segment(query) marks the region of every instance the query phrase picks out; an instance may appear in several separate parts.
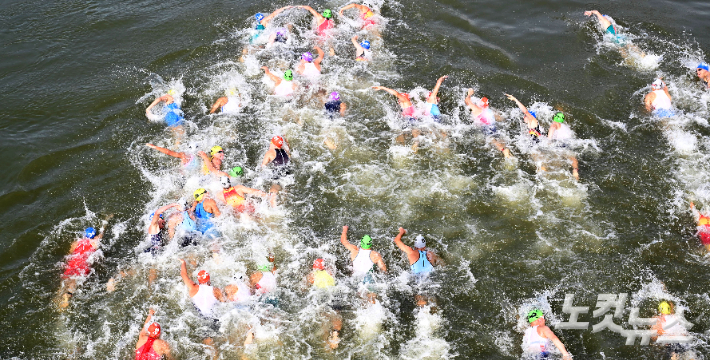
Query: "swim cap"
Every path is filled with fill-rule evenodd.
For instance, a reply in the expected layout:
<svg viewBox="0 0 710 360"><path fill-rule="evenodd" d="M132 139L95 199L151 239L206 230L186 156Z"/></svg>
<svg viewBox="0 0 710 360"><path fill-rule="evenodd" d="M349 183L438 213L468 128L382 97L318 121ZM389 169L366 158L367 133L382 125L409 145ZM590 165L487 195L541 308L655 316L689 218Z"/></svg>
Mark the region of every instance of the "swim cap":
<svg viewBox="0 0 710 360"><path fill-rule="evenodd" d="M366 40L360 43L360 45L365 49L369 50L371 46L370 42Z"/></svg>
<svg viewBox="0 0 710 360"><path fill-rule="evenodd" d="M661 89L663 88L665 84L664 83L661 79L656 79L651 85L652 89Z"/></svg>
<svg viewBox="0 0 710 360"><path fill-rule="evenodd" d="M193 195L196 201L201 201L204 196L207 192L206 189L202 188L200 188L194 191Z"/></svg>
<svg viewBox="0 0 710 360"><path fill-rule="evenodd" d="M702 69L708 71L710 71L710 67L707 63L703 62L699 64L698 63L697 69Z"/></svg>
<svg viewBox="0 0 710 360"><path fill-rule="evenodd" d="M371 248L372 243L372 239L369 235L365 235L361 240L360 245L361 248L365 250L367 250Z"/></svg>
<svg viewBox="0 0 710 360"><path fill-rule="evenodd" d="M244 175L243 168L239 166L235 166L229 171L229 175L232 177L240 177Z"/></svg>
<svg viewBox="0 0 710 360"><path fill-rule="evenodd" d="M489 107L489 99L487 97L483 97L482 96L481 101L483 104L482 108L483 107L485 108Z"/></svg>
<svg viewBox="0 0 710 360"><path fill-rule="evenodd" d="M246 275L242 273L238 273L234 275L233 274L233 279L240 282L245 280L246 279Z"/></svg>
<svg viewBox="0 0 710 360"><path fill-rule="evenodd" d="M544 315L542 311L538 309L534 309L530 311L529 311L527 315L527 320L528 318L529 323L531 323L539 319L544 317Z"/></svg>
<svg viewBox="0 0 710 360"><path fill-rule="evenodd" d="M86 238L93 239L96 235L96 230L92 227L88 227L90 228L86 228L85 231L84 235Z"/></svg>
<svg viewBox="0 0 710 360"><path fill-rule="evenodd" d="M225 91L225 95L228 96L233 96L238 94L239 92L235 87L231 87Z"/></svg>
<svg viewBox="0 0 710 360"><path fill-rule="evenodd" d="M225 176L221 176L223 177L220 177L220 182L224 189L227 189L231 187L231 186L230 182L229 177Z"/></svg>
<svg viewBox="0 0 710 360"><path fill-rule="evenodd" d="M155 212L153 212L149 217L149 219L151 222L155 214ZM159 217L159 218L163 219L163 214L161 213Z"/></svg>
<svg viewBox="0 0 710 360"><path fill-rule="evenodd" d="M307 61L307 62L311 62L313 61L313 57L312 53L308 52L306 52L302 54L301 59Z"/></svg>
<svg viewBox="0 0 710 360"><path fill-rule="evenodd" d="M169 95L174 95L178 92L174 89L169 89L167 93Z"/></svg>
<svg viewBox="0 0 710 360"><path fill-rule="evenodd" d="M528 110L528 113L536 119L537 119L536 115L537 114L533 111Z"/></svg>
<svg viewBox="0 0 710 360"><path fill-rule="evenodd" d="M259 13L258 13L254 15L256 16L255 17L257 21L258 22L262 21L265 17L263 14Z"/></svg>
<svg viewBox="0 0 710 360"><path fill-rule="evenodd" d="M426 241L422 235L418 235L416 238L414 245L415 248L425 248L426 246Z"/></svg>
<svg viewBox="0 0 710 360"><path fill-rule="evenodd" d="M213 146L210 150L210 156L214 156L217 153L222 152L222 153L224 152L222 147L218 146Z"/></svg>
<svg viewBox="0 0 710 360"><path fill-rule="evenodd" d="M557 112L553 117L553 121L556 122L560 123L564 123L565 119L564 114L561 112Z"/></svg>
<svg viewBox="0 0 710 360"><path fill-rule="evenodd" d="M268 272L272 270L273 268L273 264L269 263L267 263L258 266L258 270L265 272Z"/></svg>
<svg viewBox="0 0 710 360"><path fill-rule="evenodd" d="M280 136L275 136L271 139L271 143L275 145L276 147L281 148L283 145L284 141L282 137Z"/></svg>
<svg viewBox="0 0 710 360"><path fill-rule="evenodd" d="M339 96L338 92L332 92L330 95L330 100L333 101L338 101L340 100L340 96Z"/></svg>
<svg viewBox="0 0 710 360"><path fill-rule="evenodd" d="M155 339L159 337L161 332L161 328L159 324L155 322L154 322L148 327L147 332L149 337Z"/></svg>
<svg viewBox="0 0 710 360"><path fill-rule="evenodd" d="M325 269L324 264L324 259L320 258L319 258L315 260L313 264L313 269L319 270L323 270Z"/></svg>
<svg viewBox="0 0 710 360"><path fill-rule="evenodd" d="M283 36L286 34L287 30L284 28L279 28L276 32L277 35Z"/></svg>
<svg viewBox="0 0 710 360"><path fill-rule="evenodd" d="M670 315L671 313L671 306L667 301L663 301L659 304L658 309L661 314L667 315Z"/></svg>
<svg viewBox="0 0 710 360"><path fill-rule="evenodd" d="M333 18L332 17L332 11L329 9L325 9L322 14L323 17L327 19Z"/></svg>
<svg viewBox="0 0 710 360"><path fill-rule="evenodd" d="M210 277L209 273L205 270L200 270L197 276L199 284L204 284L209 282L210 281Z"/></svg>
<svg viewBox="0 0 710 360"><path fill-rule="evenodd" d="M284 74L284 79L288 81L294 80L293 79L293 74L292 70L286 70Z"/></svg>

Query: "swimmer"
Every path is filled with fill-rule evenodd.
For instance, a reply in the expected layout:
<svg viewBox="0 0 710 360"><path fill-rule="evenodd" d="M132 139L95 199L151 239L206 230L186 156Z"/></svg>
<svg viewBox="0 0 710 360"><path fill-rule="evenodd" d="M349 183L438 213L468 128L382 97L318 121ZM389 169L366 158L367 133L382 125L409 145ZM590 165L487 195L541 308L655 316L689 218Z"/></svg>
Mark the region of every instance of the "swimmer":
<svg viewBox="0 0 710 360"><path fill-rule="evenodd" d="M171 356L169 344L165 341L160 339L161 331L161 327L157 322L151 321L155 311L150 308L149 313L139 334L139 337L135 347L135 360L160 360L163 356L167 360L175 359Z"/></svg>
<svg viewBox="0 0 710 360"><path fill-rule="evenodd" d="M77 280L85 278L91 271L90 265L88 259L98 248L101 240L104 234L104 228L102 227L98 236L96 231L93 227L85 228L84 234L82 238L72 243L70 247L70 253L67 258L67 262L65 266L65 270L61 276L62 282L59 294L59 308L64 309L68 307L70 299L76 291L77 287Z"/></svg>
<svg viewBox="0 0 710 360"><path fill-rule="evenodd" d="M364 62L368 61L372 61L372 52L370 49L371 45L369 41L366 40L358 44L358 36L356 35L351 38L352 43L356 49L355 61L359 61Z"/></svg>
<svg viewBox="0 0 710 360"><path fill-rule="evenodd" d="M311 272L306 277L306 281L310 286L314 286L319 289L332 289L335 285L335 280L333 271L330 268L326 269L324 258L319 258L314 261ZM337 348L340 340L339 336L342 330L342 317L339 311L341 306L333 306L331 303L332 312L328 311L325 315L327 322L330 326L328 333L327 345L332 349Z"/></svg>
<svg viewBox="0 0 710 360"><path fill-rule="evenodd" d="M243 305L248 302L252 295L249 284L248 285L248 280L244 274L236 274L227 286L225 286L224 290L227 300L236 304L237 305Z"/></svg>
<svg viewBox="0 0 710 360"><path fill-rule="evenodd" d="M182 169L188 171L195 170L199 167L199 163L196 156L192 154L185 152L178 152L174 151L154 145L150 143L146 143L146 146L156 150L169 156L177 158L181 160Z"/></svg>
<svg viewBox="0 0 710 360"><path fill-rule="evenodd" d="M220 146L213 146L210 150L209 157L204 151L199 151L198 154L203 161L202 171L203 175L208 175L210 174L218 176L227 176L229 175L221 170L223 162L225 155L223 148Z"/></svg>
<svg viewBox="0 0 710 360"><path fill-rule="evenodd" d="M236 182L238 177L236 169L241 167L236 167L233 174L237 176L232 178L224 176L220 178L223 189L223 196L226 203L232 207L238 213L247 212L252 214L255 210L254 206L251 201L246 199L246 195L254 195L262 197L270 196L262 191L257 189L253 189L240 184L232 185L232 181Z"/></svg>
<svg viewBox="0 0 710 360"><path fill-rule="evenodd" d="M354 8L360 12L360 20L362 21L362 25L361 29L363 30L371 28L377 25L377 23L374 19L374 14L373 10L366 6L358 4L353 3L345 6L339 10L339 15L343 16L343 11Z"/></svg>
<svg viewBox="0 0 710 360"><path fill-rule="evenodd" d="M643 58L647 55L639 48L628 40L624 35L619 33L617 28L608 15L602 15L598 10L592 10L590 11L585 11L584 15L588 17L594 15L599 22L601 28L604 34L608 34L614 43L621 46L620 51L621 55L625 58L632 54Z"/></svg>
<svg viewBox="0 0 710 360"><path fill-rule="evenodd" d="M181 263L180 275L188 291L188 294L198 312L211 326L214 331L219 329L218 319L214 317L213 310L215 305L219 302L225 302L224 296L221 289L211 286L210 277L209 273L204 270L200 270L197 276L198 284L194 283L189 276L188 273L185 260L179 259ZM213 340L211 336L208 336L203 339L203 344L207 345L214 354L213 358L217 359L217 350L213 345Z"/></svg>
<svg viewBox="0 0 710 360"><path fill-rule="evenodd" d="M288 39L288 34L293 28L293 24L288 24L286 28L280 28L271 34L268 40L267 44L267 48L271 48L275 43L286 43Z"/></svg>
<svg viewBox="0 0 710 360"><path fill-rule="evenodd" d="M358 247L350 243L347 239L348 226L343 226L340 242L346 249L350 251L350 259L353 265L353 272L352 276L358 278L364 278L365 282L369 282L370 273L374 271L375 265L381 272L386 273L387 269L382 257L379 253L371 249L372 245L372 238L368 235L364 235ZM376 295L372 292L368 292L367 297L370 302L374 304Z"/></svg>
<svg viewBox="0 0 710 360"><path fill-rule="evenodd" d="M676 316L673 302L669 301L660 301L658 308L658 315L653 317L657 321L650 330L657 330L657 336L651 336L652 340L657 341L658 336L668 337L668 340L681 340L683 341L665 343L666 350L670 354L669 358L673 360L678 360L689 350L689 346L683 343L690 341L688 337L689 333L681 321L685 320Z"/></svg>
<svg viewBox="0 0 710 360"><path fill-rule="evenodd" d="M179 105L175 101L173 95L177 94L177 90L170 89L167 94L157 98L146 108L145 113L147 118L152 119L156 117L151 111L153 107L162 102L165 103L164 107L165 111L164 120L170 129L177 135L184 136L183 122L184 118L184 114Z"/></svg>
<svg viewBox="0 0 710 360"><path fill-rule="evenodd" d="M443 263L439 257L435 253L426 250L426 241L422 235L418 235L415 240L413 248L411 248L403 243L401 239L407 232L404 228L400 227L398 235L393 240L395 244L400 250L406 254L409 261L412 274L420 278L423 278L434 270L434 266L438 266Z"/></svg>
<svg viewBox="0 0 710 360"><path fill-rule="evenodd" d="M471 97L474 93L473 89L469 87L464 101L471 111L471 117L474 123L481 126L484 134L489 137L491 142L498 150L502 152L505 158L511 158L512 156L509 149L504 146L502 142L498 139L496 125L496 114L489 108L489 99L486 97L481 98L480 105L477 103L472 101Z"/></svg>
<svg viewBox="0 0 710 360"><path fill-rule="evenodd" d="M661 117L670 117L674 115L674 113L671 102L672 100L665 83L658 77L651 85L651 92L644 97L644 103L647 111L651 112L654 115Z"/></svg>
<svg viewBox="0 0 710 360"><path fill-rule="evenodd" d="M332 93L328 96L328 100L324 104L326 112L332 120L334 114L340 114L341 117L345 115L347 107L346 103L343 102L338 92L330 92Z"/></svg>
<svg viewBox="0 0 710 360"><path fill-rule="evenodd" d="M553 121L548 130L548 137L552 142L554 144L559 144L565 147L568 141L574 138L574 133L571 129L565 122L565 117L563 112L557 112L553 117ZM572 173L576 180L579 180L578 162L575 155L569 155L568 158L572 164Z"/></svg>
<svg viewBox="0 0 710 360"><path fill-rule="evenodd" d="M195 214L197 228L201 233L211 237L217 237L218 235L213 223L212 223L211 219L215 217L219 217L221 213L215 201L209 195L206 189L200 188L193 192L194 200L190 210Z"/></svg>
<svg viewBox="0 0 710 360"><path fill-rule="evenodd" d="M542 134L544 130L540 126L537 120L535 112L531 112L519 101L513 96L508 94L504 94L508 99L514 101L523 113L524 116L523 121L527 124L528 132L531 137L532 141L536 144L540 142L541 138L543 138Z"/></svg>
<svg viewBox="0 0 710 360"><path fill-rule="evenodd" d="M444 75L438 79L436 84L433 90L428 94L427 98L425 111L425 115L431 117L438 122L439 122L441 115L440 110L438 104L439 103L438 92L443 81L448 78L448 75Z"/></svg>
<svg viewBox="0 0 710 360"><path fill-rule="evenodd" d="M184 247L191 244L195 245L194 239L197 234L197 219L192 209L188 206L188 202L184 199L181 199L178 203L177 212L172 214L168 218L168 238L170 242L178 234L183 237L183 241L179 244Z"/></svg>
<svg viewBox="0 0 710 360"><path fill-rule="evenodd" d="M707 63L703 62L698 65L696 69L696 73L700 81L704 83L704 88L709 89L710 89L710 67Z"/></svg>
<svg viewBox="0 0 710 360"><path fill-rule="evenodd" d="M218 110L222 113L232 114L237 113L241 110L241 97L238 90L235 88L231 88L225 91L225 96L218 98L211 108L209 114L213 114Z"/></svg>
<svg viewBox="0 0 710 360"><path fill-rule="evenodd" d="M396 97L400 106L402 109L402 116L410 122L414 121L414 108L410 99L410 95L407 93L401 93L395 90L388 88L380 86L374 86L371 88L377 91L382 90L387 92Z"/></svg>
<svg viewBox="0 0 710 360"><path fill-rule="evenodd" d="M544 358L548 356L550 347L550 343L554 344L557 349L562 353L564 359L573 359L563 344L550 328L545 325L545 320L543 312L538 309L534 309L528 312L527 318L531 327L526 330L524 336L522 345L524 353Z"/></svg>
<svg viewBox="0 0 710 360"><path fill-rule="evenodd" d="M321 63L324 57L324 52L320 47L316 46L314 47L318 54L318 57L314 59L312 53L308 52L302 54L300 62L297 67L296 72L300 75L306 77L312 81L317 79L321 74Z"/></svg>
<svg viewBox="0 0 710 360"><path fill-rule="evenodd" d="M257 38L259 38L268 27L270 22L279 14L285 10L292 8L294 6L287 6L276 10L269 15L265 16L261 13L255 14L256 25L255 26L255 33L250 40L251 44L255 42Z"/></svg>
<svg viewBox="0 0 710 360"><path fill-rule="evenodd" d="M270 142L269 148L265 154L260 167L264 169L267 165L272 164L274 175L273 179L276 180L291 173L290 166L290 147L286 139L280 136L274 136ZM274 196L282 189L281 185L274 183L269 191Z"/></svg>
<svg viewBox="0 0 710 360"><path fill-rule="evenodd" d="M293 74L292 70L286 70L284 73L283 80L269 71L268 67L262 65L261 69L265 70L265 75L271 79L274 83L274 95L283 97L288 99L292 98L294 93L297 88L297 84L293 82Z"/></svg>
<svg viewBox="0 0 710 360"><path fill-rule="evenodd" d="M705 247L706 251L710 252L710 217L704 215L697 210L693 202L690 202L690 207L693 214L696 219L697 225L697 235L700 239L703 246Z"/></svg>
<svg viewBox="0 0 710 360"><path fill-rule="evenodd" d="M335 25L332 16L332 11L329 9L325 9L321 15L312 8L313 7L307 6L297 6L310 12L313 16L316 22L316 33L321 41L332 36L332 30ZM329 56L334 56L334 50L331 45L329 52Z"/></svg>
<svg viewBox="0 0 710 360"><path fill-rule="evenodd" d="M277 282L275 274L277 270L273 263L274 259L272 255L266 261L262 261L258 266L258 271L254 272L250 277L250 283L255 295L263 295L274 292L277 288Z"/></svg>

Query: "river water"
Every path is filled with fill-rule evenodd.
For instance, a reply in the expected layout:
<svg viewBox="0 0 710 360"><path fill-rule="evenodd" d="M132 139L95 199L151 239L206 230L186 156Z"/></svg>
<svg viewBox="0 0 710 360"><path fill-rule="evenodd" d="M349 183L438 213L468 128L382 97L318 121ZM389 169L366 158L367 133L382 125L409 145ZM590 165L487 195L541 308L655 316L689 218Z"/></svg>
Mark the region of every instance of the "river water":
<svg viewBox="0 0 710 360"><path fill-rule="evenodd" d="M273 98L259 67L266 64L277 74L296 64L299 53L312 50L311 16L304 10L290 9L274 22L295 24L288 44L240 57L251 36L253 13L268 12L291 3L207 1L131 2L29 0L0 3L0 127L3 131L0 183L0 359L130 358L148 308L153 307L177 359L208 359L198 318L180 278L178 258L189 258L211 273L214 285L224 287L235 273L250 274L269 252L275 254L280 288L278 309L218 307L222 328L215 342L224 358L495 359L520 358L526 312L535 307L544 309L549 326L570 319L562 310L565 294L575 294L574 305L592 308L580 321L601 322L591 314L599 294L630 294L623 317L614 321L628 329L630 308L639 308L641 317L653 317L659 300L672 300L691 324L692 350L699 359L710 350L709 258L702 250L688 202L710 207L709 96L695 77L695 67L710 46L710 3L701 1L560 2L375 1L372 5L380 15L380 38L341 19L336 30L335 57L326 57L320 82L327 91L338 91L349 108L343 120L323 116L312 85L288 105ZM179 162L144 146L148 142L176 150L225 148L225 166L244 165L248 185L268 192L270 177L256 170L273 134L289 139L295 167L275 210L259 202L257 220L227 214L215 222L222 237L183 249L173 242L157 257L145 253L148 215L203 186L219 198L219 179L179 171ZM449 75L440 92L442 124L426 123L425 139L417 151L395 142L403 124L395 98L368 88L376 84L410 92L418 105L441 75ZM595 333L588 330L554 330L576 359L659 359L666 353L661 346L624 345L625 338L608 330ZM86 226L100 227L110 216L99 252L91 258L93 270L64 312L54 304L66 254ZM351 280L348 253L339 243L342 225L349 225L351 243L369 233L390 271L376 278L377 305L365 305ZM322 331L323 295L305 288L303 279L318 256L337 271L337 291L344 303L342 341L334 352L325 351ZM511 93L534 110L546 129L555 110L563 110L577 138L567 149L544 149L547 171L540 172L520 112L503 94ZM406 259L391 241L400 225L409 230L405 244L421 233L445 262L425 287L412 282ZM517 159L505 160L471 121L463 97L470 86L502 115L497 128ZM144 108L169 89L175 89L186 118L186 136L178 143L164 124L146 119ZM645 112L642 99L656 76L665 78L678 111L673 118L660 119ZM583 12L592 6L613 17L623 33L647 55L625 55ZM237 115L207 115L210 105L232 86L240 90L245 106ZM369 64L355 63L350 37L356 33L373 43L374 60ZM580 182L573 180L566 157L572 151L579 160ZM436 306L416 307L413 296L421 292L436 299ZM131 273L107 293L106 282L120 270ZM247 349L242 345L247 330L253 327L258 341ZM316 9L344 7L345 1L309 3ZM150 268L158 269L158 279L149 286L146 279ZM324 144L327 139L338 146L333 151Z"/></svg>

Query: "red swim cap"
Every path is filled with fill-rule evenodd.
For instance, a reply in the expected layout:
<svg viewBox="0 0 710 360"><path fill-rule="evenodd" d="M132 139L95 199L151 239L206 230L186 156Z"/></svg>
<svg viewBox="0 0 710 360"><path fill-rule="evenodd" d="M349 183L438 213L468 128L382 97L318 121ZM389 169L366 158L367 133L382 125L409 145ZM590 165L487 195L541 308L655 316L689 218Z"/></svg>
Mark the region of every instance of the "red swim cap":
<svg viewBox="0 0 710 360"><path fill-rule="evenodd" d="M320 258L318 259L316 259L313 264L313 269L322 270L324 270L324 259Z"/></svg>
<svg viewBox="0 0 710 360"><path fill-rule="evenodd" d="M148 327L147 332L149 337L152 338L157 338L159 337L161 332L161 328L159 324L155 322L154 322Z"/></svg>
<svg viewBox="0 0 710 360"><path fill-rule="evenodd" d="M202 270L198 272L198 280L199 284L203 284L209 282L210 280L210 276L208 272L204 270Z"/></svg>
<svg viewBox="0 0 710 360"><path fill-rule="evenodd" d="M482 103L484 108L489 106L489 99L486 97L482 97L481 100Z"/></svg>
<svg viewBox="0 0 710 360"><path fill-rule="evenodd" d="M282 137L280 136L275 136L271 139L271 143L273 143L276 147L281 148L283 145L284 141Z"/></svg>

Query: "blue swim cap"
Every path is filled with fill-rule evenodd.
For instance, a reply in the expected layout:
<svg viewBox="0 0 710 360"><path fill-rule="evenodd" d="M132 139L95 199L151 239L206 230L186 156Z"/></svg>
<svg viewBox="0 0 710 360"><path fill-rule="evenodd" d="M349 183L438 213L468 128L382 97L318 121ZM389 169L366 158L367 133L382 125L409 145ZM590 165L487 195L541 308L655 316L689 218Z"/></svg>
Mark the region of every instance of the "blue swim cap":
<svg viewBox="0 0 710 360"><path fill-rule="evenodd" d="M537 119L536 114L534 111L529 111L531 110L527 111L535 118Z"/></svg>
<svg viewBox="0 0 710 360"><path fill-rule="evenodd" d="M697 67L697 69L702 69L708 71L710 71L710 68L708 64L704 62L701 62Z"/></svg>
<svg viewBox="0 0 710 360"><path fill-rule="evenodd" d="M369 50L371 45L369 41L366 40L364 41L360 44L364 49L368 49Z"/></svg>
<svg viewBox="0 0 710 360"><path fill-rule="evenodd" d="M259 22L265 18L264 14L258 13L254 15L256 16L255 17L258 22Z"/></svg>
<svg viewBox="0 0 710 360"><path fill-rule="evenodd" d="M93 239L96 235L96 230L92 227L88 227L90 228L86 228L85 231L84 235L86 238Z"/></svg>

